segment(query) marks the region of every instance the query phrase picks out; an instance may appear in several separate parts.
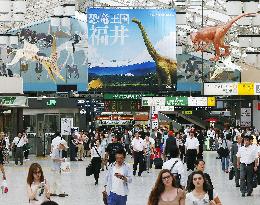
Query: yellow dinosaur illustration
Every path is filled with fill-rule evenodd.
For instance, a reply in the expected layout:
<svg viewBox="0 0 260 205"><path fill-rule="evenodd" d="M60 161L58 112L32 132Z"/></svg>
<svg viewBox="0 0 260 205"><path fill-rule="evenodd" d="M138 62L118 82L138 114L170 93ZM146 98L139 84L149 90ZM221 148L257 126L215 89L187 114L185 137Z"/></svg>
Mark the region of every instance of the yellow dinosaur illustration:
<svg viewBox="0 0 260 205"><path fill-rule="evenodd" d="M57 64L58 57L56 41L56 37L54 35L53 37L53 41L51 51L51 53L50 57L47 57L35 55L33 58L33 60L35 60L42 64L45 69L47 70L48 74L53 81L56 82L54 75L64 81L65 81L63 77L60 73L60 70Z"/></svg>
<svg viewBox="0 0 260 205"><path fill-rule="evenodd" d="M98 79L93 80L89 82L88 87L89 90L102 88L103 87L103 83L101 79L98 78Z"/></svg>
<svg viewBox="0 0 260 205"><path fill-rule="evenodd" d="M146 32L144 27L141 22L141 21L137 20L139 19L133 18L132 21L133 22L137 24L140 30L145 44L149 53L155 62L157 67L157 73L158 81L158 85L167 84L165 85L171 86L177 79L176 80L177 72L177 61L175 60L169 59L160 55L155 49L150 40Z"/></svg>

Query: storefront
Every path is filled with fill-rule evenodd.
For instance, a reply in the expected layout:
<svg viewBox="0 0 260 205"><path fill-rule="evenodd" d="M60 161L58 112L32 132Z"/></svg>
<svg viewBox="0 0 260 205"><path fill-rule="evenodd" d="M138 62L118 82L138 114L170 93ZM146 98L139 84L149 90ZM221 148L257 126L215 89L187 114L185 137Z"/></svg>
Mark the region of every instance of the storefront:
<svg viewBox="0 0 260 205"><path fill-rule="evenodd" d="M15 137L17 134L17 132L22 131L23 127L23 109L27 107L28 107L28 98L25 96L0 96L0 131L2 131L8 133L11 138Z"/></svg>

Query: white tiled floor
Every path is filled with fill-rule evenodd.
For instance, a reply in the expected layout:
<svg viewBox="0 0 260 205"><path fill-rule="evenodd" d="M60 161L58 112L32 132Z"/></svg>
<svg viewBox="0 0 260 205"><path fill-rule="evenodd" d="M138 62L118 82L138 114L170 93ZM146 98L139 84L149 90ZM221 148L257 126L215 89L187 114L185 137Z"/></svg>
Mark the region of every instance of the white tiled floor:
<svg viewBox="0 0 260 205"><path fill-rule="evenodd" d="M61 205L103 205L102 200L101 193L103 189L102 182L104 176L104 172L102 172L100 180L100 185L94 187L94 181L93 177L85 177L85 168L89 161L89 159L82 162L72 162L72 173L61 176L62 178L64 191L69 194L69 197L63 198L51 198ZM221 200L224 205L229 205L233 204L240 205L244 204L253 205L259 205L260 193L260 189L258 186L254 191L252 197L248 197L242 198L238 188L234 187L234 181L228 181L228 174L223 173L221 170L220 161L215 159L217 153L211 152L206 152L205 156L207 172L209 173L213 181L215 188L219 194ZM52 185L53 175L50 169L51 165L51 160L35 159L25 163L25 165L21 167L14 167L13 163L6 166L9 188L9 194L0 194L0 205L24 205L28 204L28 199L26 193L26 179L29 165L34 161L38 161L42 166L44 170L45 176ZM130 186L130 192L128 200L128 205L146 205L148 196L158 173L158 170L154 170L149 174L145 174L141 177L134 177L133 183ZM127 160L131 162L131 159Z"/></svg>

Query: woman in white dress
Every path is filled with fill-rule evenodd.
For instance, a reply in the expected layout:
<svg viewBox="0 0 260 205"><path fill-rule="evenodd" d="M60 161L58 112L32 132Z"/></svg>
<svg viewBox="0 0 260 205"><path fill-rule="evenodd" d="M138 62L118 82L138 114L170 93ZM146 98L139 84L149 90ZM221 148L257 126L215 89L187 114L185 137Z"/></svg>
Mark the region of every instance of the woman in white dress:
<svg viewBox="0 0 260 205"><path fill-rule="evenodd" d="M29 204L34 205L41 205L43 202L51 200L50 199L50 189L49 185L44 177L43 172L41 167L38 163L34 163L30 165L27 181L27 192L29 200Z"/></svg>
<svg viewBox="0 0 260 205"><path fill-rule="evenodd" d="M187 187L188 194L187 192L186 197L185 205L222 205L217 195L211 197L213 199L210 199L210 196L208 194L209 189L209 185L207 183L203 174L203 172L199 171L194 171L191 176L192 180L191 179Z"/></svg>

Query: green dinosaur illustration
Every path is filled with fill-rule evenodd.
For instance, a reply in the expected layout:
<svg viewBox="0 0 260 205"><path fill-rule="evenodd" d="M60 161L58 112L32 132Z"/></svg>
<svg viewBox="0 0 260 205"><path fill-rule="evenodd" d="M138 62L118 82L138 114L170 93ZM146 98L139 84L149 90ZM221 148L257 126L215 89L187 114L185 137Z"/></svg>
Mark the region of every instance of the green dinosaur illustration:
<svg viewBox="0 0 260 205"><path fill-rule="evenodd" d="M162 82L167 85L172 86L173 83L176 82L177 74L177 61L161 56L155 49L150 40L146 32L144 27L141 22L141 21L137 20L139 19L133 18L132 21L133 22L137 24L142 34L143 39L149 53L155 62L157 67L156 70L157 68L158 85L162 85Z"/></svg>

